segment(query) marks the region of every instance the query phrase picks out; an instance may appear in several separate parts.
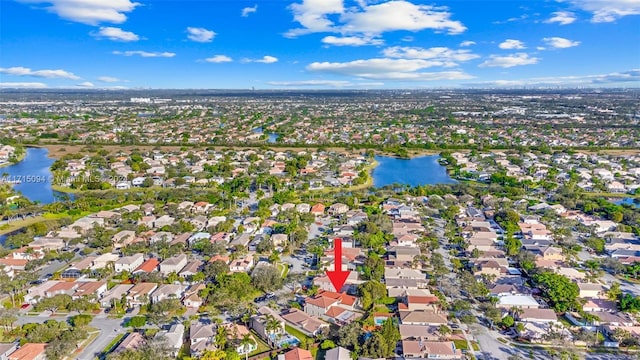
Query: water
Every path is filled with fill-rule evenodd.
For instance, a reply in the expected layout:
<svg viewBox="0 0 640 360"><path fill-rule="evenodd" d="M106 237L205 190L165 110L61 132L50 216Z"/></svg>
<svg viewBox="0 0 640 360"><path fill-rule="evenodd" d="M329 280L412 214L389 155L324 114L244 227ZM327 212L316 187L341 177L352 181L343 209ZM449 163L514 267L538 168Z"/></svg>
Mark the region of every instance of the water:
<svg viewBox="0 0 640 360"><path fill-rule="evenodd" d="M375 187L382 187L393 184L406 184L412 186L431 184L452 184L457 182L447 174L446 168L438 163L440 156L436 155L406 159L384 156L376 156L375 158L378 163L372 174Z"/></svg>
<svg viewBox="0 0 640 360"><path fill-rule="evenodd" d="M615 203L613 204L622 205L631 205L635 207L636 208L640 208L640 202L634 202L634 198L623 198L621 199L617 199L611 202Z"/></svg>
<svg viewBox="0 0 640 360"><path fill-rule="evenodd" d="M25 158L18 163L10 166L0 168L0 173L2 177L11 180L20 180L22 183L14 185L14 189L30 200L36 202L43 204L47 204L56 201L51 185L51 176L50 167L55 160L48 157L48 149L42 148L27 148Z"/></svg>
<svg viewBox="0 0 640 360"><path fill-rule="evenodd" d="M266 133L266 134L268 137L267 142L270 143L276 143L277 140L279 135L274 133ZM251 130L253 131L253 132L258 134L262 134L264 132L263 127L257 127Z"/></svg>

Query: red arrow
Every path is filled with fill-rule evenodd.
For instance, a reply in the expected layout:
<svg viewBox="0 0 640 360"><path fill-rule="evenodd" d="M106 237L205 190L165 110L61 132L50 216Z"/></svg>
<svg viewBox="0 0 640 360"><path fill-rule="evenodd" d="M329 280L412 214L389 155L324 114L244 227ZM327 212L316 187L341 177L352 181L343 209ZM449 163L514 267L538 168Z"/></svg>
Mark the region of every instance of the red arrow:
<svg viewBox="0 0 640 360"><path fill-rule="evenodd" d="M333 285L336 290L336 292L340 292L350 273L350 271L342 271L342 239L336 238L334 241L334 270L332 271L327 270L326 273Z"/></svg>

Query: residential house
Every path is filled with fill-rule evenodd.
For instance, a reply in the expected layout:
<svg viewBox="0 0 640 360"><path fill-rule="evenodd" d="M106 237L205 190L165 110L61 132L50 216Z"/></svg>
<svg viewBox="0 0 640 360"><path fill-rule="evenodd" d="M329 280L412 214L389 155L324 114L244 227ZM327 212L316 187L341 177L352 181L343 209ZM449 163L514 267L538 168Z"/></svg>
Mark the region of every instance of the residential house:
<svg viewBox="0 0 640 360"><path fill-rule="evenodd" d="M295 348L283 354L278 355L277 360L313 360L315 359L313 355L312 355L310 351L299 348Z"/></svg>
<svg viewBox="0 0 640 360"><path fill-rule="evenodd" d="M47 359L45 351L47 344L45 343L26 343L19 348L8 356L8 360L43 360Z"/></svg>
<svg viewBox="0 0 640 360"><path fill-rule="evenodd" d="M257 334L271 345L277 347L277 339L286 334L285 327L285 320L274 310L268 307L262 307L258 309L257 314L251 317L250 322L250 328L254 330Z"/></svg>
<svg viewBox="0 0 640 360"><path fill-rule="evenodd" d="M156 334L156 338L158 339L170 349L170 356L174 358L177 357L178 354L183 345L183 340L185 329L184 325L180 323L172 324L168 329L164 329L160 331Z"/></svg>
<svg viewBox="0 0 640 360"><path fill-rule="evenodd" d="M166 299L181 299L183 294L185 290L185 286L181 285L173 284L161 284L151 295L151 299L152 303L156 303Z"/></svg>
<svg viewBox="0 0 640 360"><path fill-rule="evenodd" d="M124 295L125 296L133 286L129 284L118 284L111 289L104 293L102 298L100 300L100 305L104 308L108 308L112 306L114 301L120 301Z"/></svg>
<svg viewBox="0 0 640 360"><path fill-rule="evenodd" d="M255 263L252 255L248 255L243 258L232 261L230 265L230 271L233 272L249 272L253 267Z"/></svg>
<svg viewBox="0 0 640 360"><path fill-rule="evenodd" d="M117 260L114 267L116 273L120 273L124 271L132 272L141 265L144 261L144 256L141 252L130 256L125 256Z"/></svg>
<svg viewBox="0 0 640 360"><path fill-rule="evenodd" d="M79 286L75 290L72 296L74 300L84 297L95 297L95 299L101 298L103 294L107 292L107 283L104 281L85 281L81 282L78 282Z"/></svg>
<svg viewBox="0 0 640 360"><path fill-rule="evenodd" d="M188 259L186 254L182 253L177 255L176 255L165 260L160 264L160 272L165 276L173 272L178 273L187 265Z"/></svg>
<svg viewBox="0 0 640 360"><path fill-rule="evenodd" d="M525 308L517 315L517 319L522 322L546 323L551 322L557 322L558 320L555 311L551 309L531 308Z"/></svg>
<svg viewBox="0 0 640 360"><path fill-rule="evenodd" d="M318 334L325 329L329 329L329 324L322 321L316 317L310 315L298 309L292 308L285 313L280 316L293 327L304 333L306 335L310 336L314 336Z"/></svg>
<svg viewBox="0 0 640 360"><path fill-rule="evenodd" d="M140 273L150 273L157 270L158 266L160 263L158 259L154 258L149 258L139 266L135 269L134 268L133 274Z"/></svg>
<svg viewBox="0 0 640 360"><path fill-rule="evenodd" d="M190 332L189 336L190 340L190 351L192 356L199 356L206 350L215 350L216 348L215 341L216 329L214 324L207 324L200 322L193 322L190 327Z"/></svg>
<svg viewBox="0 0 640 360"><path fill-rule="evenodd" d="M199 308L203 303L203 299L199 296L200 292L206 288L206 284L201 283L194 285L190 286L185 292L184 296L182 300L183 305L189 308Z"/></svg>
<svg viewBox="0 0 640 360"><path fill-rule="evenodd" d="M12 343L0 343L0 360L8 360L10 354L14 352L17 348L18 344L18 342L14 342Z"/></svg>
<svg viewBox="0 0 640 360"><path fill-rule="evenodd" d="M351 352L347 349L340 346L339 346L332 349L330 349L326 351L324 359L327 360L351 360Z"/></svg>
<svg viewBox="0 0 640 360"><path fill-rule="evenodd" d="M150 299L151 293L157 288L158 284L154 283L146 283L142 282L134 285L129 291L126 297L129 306L139 306L144 305L148 303Z"/></svg>
<svg viewBox="0 0 640 360"><path fill-rule="evenodd" d="M462 359L463 357L462 351L456 348L454 343L450 341L438 341L404 340L402 343L402 349L405 359L421 358L434 359Z"/></svg>
<svg viewBox="0 0 640 360"><path fill-rule="evenodd" d="M408 325L436 326L445 325L449 322L448 321L446 315L432 311L424 310L411 311L403 310L399 310L399 316L401 324Z"/></svg>
<svg viewBox="0 0 640 360"><path fill-rule="evenodd" d="M188 278L198 273L203 264L202 260L196 259L193 260L189 261L179 273L178 275L182 277Z"/></svg>

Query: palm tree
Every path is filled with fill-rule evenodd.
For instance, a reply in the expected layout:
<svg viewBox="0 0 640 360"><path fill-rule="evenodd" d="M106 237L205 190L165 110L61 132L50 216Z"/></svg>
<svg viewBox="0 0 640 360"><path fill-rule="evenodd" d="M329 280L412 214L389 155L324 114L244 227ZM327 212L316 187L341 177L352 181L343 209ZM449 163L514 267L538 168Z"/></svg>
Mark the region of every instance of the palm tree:
<svg viewBox="0 0 640 360"><path fill-rule="evenodd" d="M253 344L257 345L257 344L250 334L245 334L242 339L240 343L245 353L245 360L248 360L249 350L248 345Z"/></svg>

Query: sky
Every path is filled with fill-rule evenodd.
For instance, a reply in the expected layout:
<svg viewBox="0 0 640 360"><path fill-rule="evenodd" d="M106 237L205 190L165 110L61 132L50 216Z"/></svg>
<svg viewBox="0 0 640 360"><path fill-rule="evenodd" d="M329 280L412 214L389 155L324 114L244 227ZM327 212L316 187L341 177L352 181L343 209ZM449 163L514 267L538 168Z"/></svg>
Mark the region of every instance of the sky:
<svg viewBox="0 0 640 360"><path fill-rule="evenodd" d="M0 88L106 88L281 89L292 88L385 89L526 87L640 87L640 0L496 0L492 1L466 0L250 0L0 0Z"/></svg>

